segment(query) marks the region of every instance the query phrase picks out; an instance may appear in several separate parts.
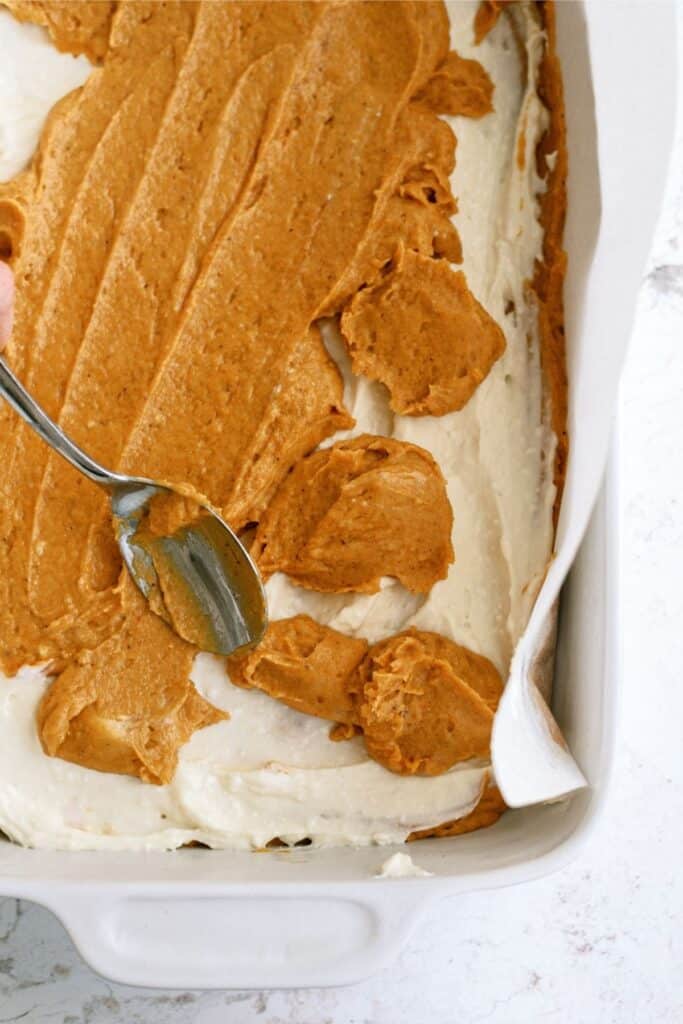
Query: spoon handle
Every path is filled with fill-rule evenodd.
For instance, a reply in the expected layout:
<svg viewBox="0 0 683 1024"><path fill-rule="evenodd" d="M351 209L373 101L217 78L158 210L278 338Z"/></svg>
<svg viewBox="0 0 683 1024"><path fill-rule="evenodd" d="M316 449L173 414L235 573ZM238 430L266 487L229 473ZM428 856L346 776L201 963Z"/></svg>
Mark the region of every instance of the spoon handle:
<svg viewBox="0 0 683 1024"><path fill-rule="evenodd" d="M71 440L65 434L52 420L28 393L9 368L4 360L0 357L0 393L33 430L55 451L65 459L75 468L95 483L109 488L123 481L119 476L105 469L91 458Z"/></svg>

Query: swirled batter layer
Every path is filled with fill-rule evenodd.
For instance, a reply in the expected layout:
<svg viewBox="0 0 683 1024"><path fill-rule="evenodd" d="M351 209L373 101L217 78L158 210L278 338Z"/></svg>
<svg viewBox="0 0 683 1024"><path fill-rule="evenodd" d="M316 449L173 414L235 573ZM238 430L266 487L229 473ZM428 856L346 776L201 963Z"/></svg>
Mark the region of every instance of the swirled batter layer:
<svg viewBox="0 0 683 1024"><path fill-rule="evenodd" d="M412 472L416 500L428 492L440 511L434 569L409 592L381 577L401 576L396 544L386 571L375 549L371 568L331 585L326 564L324 594L298 590L278 574L269 585L275 619L310 611L317 620L371 643L405 628L432 629L487 656L502 672L550 550L553 444L542 396L537 302L525 288L544 252L538 199L546 187L534 160L551 122L537 94L546 35L531 4L497 26L478 60L461 32L469 60L449 51L448 19L442 4L12 3L16 15L46 26L59 49L86 54L100 65L51 114L30 169L0 188L0 236L18 278L18 307L9 358L36 397L73 437L109 466L194 487L240 529L261 521L270 505L287 522L285 480L311 451L338 431L392 435L397 465L438 463L437 473ZM102 495L49 453L9 412L0 409L0 650L6 671L47 661L53 674L37 715L43 750L80 765L166 784L173 778L180 748L196 730L237 714L242 697L226 700L214 676L197 690L190 678L195 652L149 611L122 571ZM187 761L205 764L223 793L201 811L199 776L181 765L173 784L188 815L175 810L163 846L197 835L214 844L269 838L270 827L292 837L323 834L338 772L346 771L351 793L374 787L376 807L351 803L332 830L334 842L396 836L465 815L477 802L487 779L487 764L473 762L439 780L401 780L405 813L387 811L386 798L397 780L370 762L356 739L313 757L331 764L328 777L292 765L290 798L320 809L320 820L303 819L264 793L254 760L247 756L241 793L251 793L246 814L211 756ZM482 425L500 393L518 418L503 457L512 459L534 436L521 487L534 497L526 524L506 496L513 484L489 487L493 452ZM439 113L483 125L492 117L490 163L479 166L481 196L512 194L485 223L472 216L477 168L460 154L454 180L455 134ZM472 558L483 556L492 592L503 582L511 591L486 612L453 581L471 579ZM514 227L514 201L521 191L519 259L487 264L499 236ZM345 383L322 338L335 350L331 318L339 318L358 384ZM530 384L524 423L505 391L526 373ZM487 529L470 547L470 511L462 495L467 483ZM10 706L28 708L42 685L31 675L21 701L13 684L6 693ZM504 548L527 529L537 537L524 559ZM411 485L411 473L387 477L378 493ZM30 843L32 830L3 817L17 837ZM454 507L456 564L451 561L449 504ZM529 357L520 377L520 337L526 332ZM289 729L293 711L262 720ZM465 213L454 222L453 180ZM352 598L358 579L377 594ZM154 832L121 822L116 834ZM175 800L168 786L150 804ZM485 736L465 751L486 754Z"/></svg>
<svg viewBox="0 0 683 1024"><path fill-rule="evenodd" d="M102 45L104 10L84 4L77 30L50 5L19 5L21 15L42 14L60 47L86 49L104 60L80 92L71 95L54 111L30 172L3 190L4 219L22 225L12 229L19 298L10 358L35 395L68 432L104 463L124 471L195 486L238 528L259 517L281 479L297 459L329 433L352 422L342 407L341 380L312 325L322 313L337 313L390 262L409 225L417 232L414 243L436 262L441 235L452 236L447 178L453 164L454 138L435 112L427 87L449 53L446 10L438 4L183 4L123 4L113 13L106 50ZM153 617L122 572L103 497L3 412L3 441L9 472L4 481L1 643L5 668L48 659L59 671L39 718L46 751L92 766L167 782L174 772L176 747L195 729L221 717L195 693L188 677L194 652ZM433 178L445 180L442 203L424 198ZM489 333L502 339L499 327L488 317Z"/></svg>

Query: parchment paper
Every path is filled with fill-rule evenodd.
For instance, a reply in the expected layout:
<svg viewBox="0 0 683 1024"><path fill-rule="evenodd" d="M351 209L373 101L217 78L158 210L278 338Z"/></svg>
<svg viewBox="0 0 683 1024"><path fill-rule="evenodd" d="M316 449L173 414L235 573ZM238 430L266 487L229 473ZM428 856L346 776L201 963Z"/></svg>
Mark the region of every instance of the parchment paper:
<svg viewBox="0 0 683 1024"><path fill-rule="evenodd" d="M676 89L675 16L672 3L628 2L557 3L558 47L564 75L569 151L569 208L565 240L569 258L566 299L570 456L553 560L526 630L515 653L506 691L494 724L493 759L496 780L508 805L515 807L558 798L586 784L579 767L548 724L532 682L532 665L544 642L547 621L583 537L600 486L606 462L620 376L631 331L637 295L664 190L673 137Z"/></svg>

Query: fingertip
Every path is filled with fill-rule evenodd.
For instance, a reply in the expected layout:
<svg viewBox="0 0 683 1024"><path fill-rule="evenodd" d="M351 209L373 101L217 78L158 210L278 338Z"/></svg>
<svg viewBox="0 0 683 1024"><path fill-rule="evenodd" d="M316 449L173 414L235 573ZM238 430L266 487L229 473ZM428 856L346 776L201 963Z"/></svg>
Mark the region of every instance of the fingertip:
<svg viewBox="0 0 683 1024"><path fill-rule="evenodd" d="M12 307L14 294L14 276L10 266L0 260L0 312L6 312Z"/></svg>
<svg viewBox="0 0 683 1024"><path fill-rule="evenodd" d="M14 298L14 276L10 267L4 262L0 261L0 350L4 347L11 333Z"/></svg>

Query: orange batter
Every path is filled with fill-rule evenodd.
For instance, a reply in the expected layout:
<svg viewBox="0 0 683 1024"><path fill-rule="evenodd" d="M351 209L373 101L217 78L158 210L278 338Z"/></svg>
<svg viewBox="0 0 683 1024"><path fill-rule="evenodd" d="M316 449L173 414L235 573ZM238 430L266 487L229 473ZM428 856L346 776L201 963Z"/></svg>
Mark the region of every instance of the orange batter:
<svg viewBox="0 0 683 1024"><path fill-rule="evenodd" d="M320 591L345 592L377 592L382 576L390 575L414 592L428 593L435 582L445 577L454 556L451 541L453 517L443 476L432 456L422 448L389 438L364 435L314 453L298 463L281 486L259 524L252 550L262 573L284 572L298 585Z"/></svg>
<svg viewBox="0 0 683 1024"><path fill-rule="evenodd" d="M111 468L191 487L208 498L238 530L259 520L290 469L328 435L350 426L338 373L321 343L315 320L341 313L352 354L363 351L362 371L387 381L397 406L419 415L463 405L502 349L501 332L469 292L465 278L448 264L461 258L449 182L456 140L438 112L483 115L491 102L491 85L480 65L448 55L448 19L442 3L46 3L10 0L16 15L47 26L58 48L88 54L102 66L53 110L31 169L0 189L0 232L17 280L16 317L8 357L24 384L73 438ZM149 610L122 570L102 493L47 450L6 407L0 417L0 648L6 672L36 661L50 663L55 678L38 714L45 751L91 767L165 783L174 773L178 748L194 730L222 718L195 690L188 677L195 651ZM405 342L390 361L382 325L401 323L400 301L376 323L381 346L370 361L374 302L390 287L420 295L433 280L439 299L428 311L435 344L433 361L423 359L424 336L405 308ZM384 571L379 558L365 576L372 581Z"/></svg>

